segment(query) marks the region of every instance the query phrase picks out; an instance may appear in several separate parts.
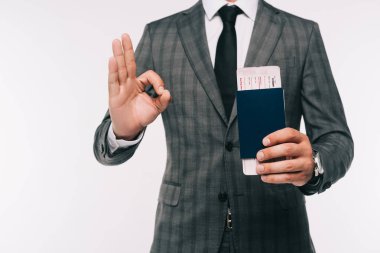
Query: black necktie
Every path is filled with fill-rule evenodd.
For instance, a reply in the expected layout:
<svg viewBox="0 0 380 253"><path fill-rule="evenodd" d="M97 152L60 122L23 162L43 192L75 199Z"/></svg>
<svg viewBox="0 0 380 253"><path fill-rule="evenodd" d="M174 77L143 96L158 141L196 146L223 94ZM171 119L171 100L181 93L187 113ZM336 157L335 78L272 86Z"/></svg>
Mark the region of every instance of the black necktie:
<svg viewBox="0 0 380 253"><path fill-rule="evenodd" d="M230 116L234 101L237 88L237 80L236 76L237 62L237 46L235 24L237 15L243 13L239 7L235 6L229 6L225 5L218 12L223 22L223 29L218 41L216 53L215 64L214 70L221 95L225 111L227 118L231 117Z"/></svg>

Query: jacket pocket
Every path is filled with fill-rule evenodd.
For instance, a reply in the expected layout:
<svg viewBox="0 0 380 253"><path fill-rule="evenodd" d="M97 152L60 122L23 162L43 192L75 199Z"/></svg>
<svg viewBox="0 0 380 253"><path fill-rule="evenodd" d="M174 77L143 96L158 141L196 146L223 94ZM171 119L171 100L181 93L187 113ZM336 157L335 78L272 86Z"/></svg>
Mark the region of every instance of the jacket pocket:
<svg viewBox="0 0 380 253"><path fill-rule="evenodd" d="M167 205L172 206L177 206L178 204L180 195L181 187L180 185L170 184L166 183L162 183L160 188L158 201Z"/></svg>

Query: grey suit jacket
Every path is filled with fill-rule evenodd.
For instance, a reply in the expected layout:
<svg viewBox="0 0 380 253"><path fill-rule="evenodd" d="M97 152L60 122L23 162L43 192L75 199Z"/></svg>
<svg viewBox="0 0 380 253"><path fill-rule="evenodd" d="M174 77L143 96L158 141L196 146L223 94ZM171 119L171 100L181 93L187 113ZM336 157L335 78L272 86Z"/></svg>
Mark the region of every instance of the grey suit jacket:
<svg viewBox="0 0 380 253"><path fill-rule="evenodd" d="M275 185L263 183L258 176L245 176L242 171L235 104L230 119L226 118L208 50L204 24L204 11L201 1L187 10L148 24L136 51L138 74L150 69L156 71L163 79L173 98L173 102L162 115L166 135L167 161L158 200L154 238L150 252L171 253L186 253L217 252L223 233L228 201L231 207L233 224L233 238L237 252L268 253L299 253L315 252L310 235L304 196L298 188L289 184ZM347 172L353 157L353 142L346 121L341 101L331 71L319 29L317 24L286 13L260 1L258 11L245 66L280 65L286 104L286 126L298 129L303 115L308 136L314 149L319 152L325 173L318 192L323 192ZM138 145L118 150L111 155L107 141L107 132L111 121L108 111L95 133L94 152L98 161L106 165L120 164L132 157ZM224 192L227 199L217 197Z"/></svg>

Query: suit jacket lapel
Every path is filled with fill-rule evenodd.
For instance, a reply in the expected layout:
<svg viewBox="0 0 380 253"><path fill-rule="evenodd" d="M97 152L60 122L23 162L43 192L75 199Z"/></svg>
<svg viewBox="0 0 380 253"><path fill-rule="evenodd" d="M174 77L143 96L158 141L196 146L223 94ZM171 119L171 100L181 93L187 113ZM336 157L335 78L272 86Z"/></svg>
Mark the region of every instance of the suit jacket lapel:
<svg viewBox="0 0 380 253"><path fill-rule="evenodd" d="M279 17L278 13L271 9L266 6L267 4L263 1L259 1L258 11L256 17L255 22L250 41L250 43L245 62L245 67L251 67L266 66L274 50L281 35L283 28L283 20ZM228 125L231 125L237 116L236 99L235 100Z"/></svg>
<svg viewBox="0 0 380 253"><path fill-rule="evenodd" d="M183 14L177 21L177 27L182 44L184 48L185 52L196 75L206 93L222 120L227 125L228 121L224 109L211 60L208 47L204 21L205 15L202 3L199 1L196 5Z"/></svg>

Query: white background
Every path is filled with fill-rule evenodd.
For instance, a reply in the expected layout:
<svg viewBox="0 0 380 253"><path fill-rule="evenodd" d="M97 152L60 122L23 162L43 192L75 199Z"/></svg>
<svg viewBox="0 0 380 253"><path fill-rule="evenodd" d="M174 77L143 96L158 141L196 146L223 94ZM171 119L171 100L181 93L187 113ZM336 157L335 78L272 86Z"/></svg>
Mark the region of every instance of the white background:
<svg viewBox="0 0 380 253"><path fill-rule="evenodd" d="M115 167L105 167L97 163L92 152L93 135L107 108L107 60L111 53L111 41L123 32L129 32L135 45L139 42L145 24L191 6L195 0L169 1L140 1L114 0L101 1L79 0L54 1L42 0L1 0L0 7L0 253L20 252L53 253L68 252L148 252L152 241L155 209L166 157L163 125L160 118L149 127L143 142L133 158L128 163ZM380 224L380 174L378 162L380 153L379 87L380 31L380 2L376 0L317 0L306 1L300 0L271 0L272 5L319 23L355 143L355 158L348 175L323 194L307 198L312 237L319 253L339 252L352 253L380 252L379 238Z"/></svg>

